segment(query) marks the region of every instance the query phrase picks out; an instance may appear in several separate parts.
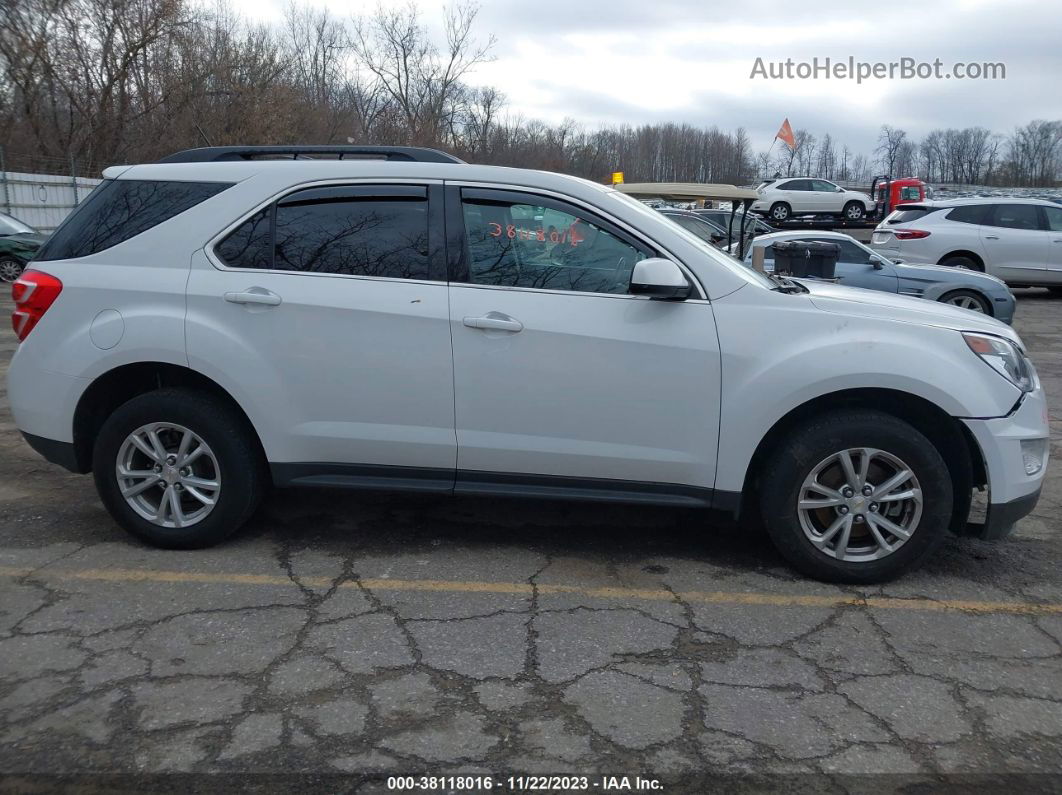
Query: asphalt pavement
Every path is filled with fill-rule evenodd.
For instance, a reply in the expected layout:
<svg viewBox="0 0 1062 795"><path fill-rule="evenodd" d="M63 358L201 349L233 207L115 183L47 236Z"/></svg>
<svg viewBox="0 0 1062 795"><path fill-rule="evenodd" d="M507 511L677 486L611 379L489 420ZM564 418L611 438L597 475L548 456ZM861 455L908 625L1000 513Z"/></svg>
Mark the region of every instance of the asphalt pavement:
<svg viewBox="0 0 1062 795"><path fill-rule="evenodd" d="M587 775L587 790L622 791L621 776L655 781L667 792L703 792L733 774L742 787L881 791L908 785L1002 788L1010 775L1026 790L1059 791L1062 773L1062 297L1023 289L1016 320L1052 400L1053 459L1040 505L1007 542L949 539L936 559L919 572L880 588L837 587L806 580L787 570L761 530L714 525L701 513L656 508L299 490L275 491L246 529L223 547L197 552L161 552L136 543L115 526L96 499L91 478L72 475L39 459L20 439L0 391L0 774L0 789L70 784L76 788L187 789L195 772L197 786L388 792L387 775L495 776L496 792L520 788L508 774ZM16 343L6 323L0 336L3 372Z"/></svg>

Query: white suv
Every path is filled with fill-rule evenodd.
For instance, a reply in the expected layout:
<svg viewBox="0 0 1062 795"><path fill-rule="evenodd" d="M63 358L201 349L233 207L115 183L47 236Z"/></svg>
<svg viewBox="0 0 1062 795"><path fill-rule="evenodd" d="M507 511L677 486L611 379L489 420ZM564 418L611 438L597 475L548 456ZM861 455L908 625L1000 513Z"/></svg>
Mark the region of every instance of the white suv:
<svg viewBox="0 0 1062 795"><path fill-rule="evenodd" d="M971 199L927 201L906 205L890 214L875 228L870 245L885 256L919 264L937 264L957 266L988 272L1014 286L1045 286L1062 291L1062 207L1047 200L1007 198L975 198Z"/></svg>
<svg viewBox="0 0 1062 795"><path fill-rule="evenodd" d="M845 189L827 180L801 177L771 180L761 183L757 190L761 198L752 204L751 209L766 214L772 222L782 223L797 215L808 214L840 216L850 221L862 221L877 208L874 200L867 194Z"/></svg>
<svg viewBox="0 0 1062 795"><path fill-rule="evenodd" d="M434 150L361 147L335 152L386 159L292 159L314 148L219 148L178 153L159 163L107 169L105 182L57 230L13 289L19 347L10 365L8 395L18 428L41 455L76 472L93 472L100 496L117 523L153 545L183 548L217 544L250 518L267 487L305 485L562 498L700 507L761 517L782 555L809 575L837 581L874 582L921 564L949 530L999 538L1036 505L1047 460L1048 428L1044 394L1016 333L1003 323L949 306L822 283L799 283L760 275L640 203L608 187L554 173L464 164ZM973 488L991 490L987 521L968 525Z"/></svg>

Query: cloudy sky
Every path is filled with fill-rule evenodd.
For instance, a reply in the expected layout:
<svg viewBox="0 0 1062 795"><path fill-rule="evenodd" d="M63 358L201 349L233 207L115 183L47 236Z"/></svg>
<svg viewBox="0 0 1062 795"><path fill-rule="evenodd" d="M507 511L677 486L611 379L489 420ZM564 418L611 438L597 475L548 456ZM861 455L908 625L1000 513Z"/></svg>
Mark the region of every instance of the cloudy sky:
<svg viewBox="0 0 1062 795"><path fill-rule="evenodd" d="M818 135L827 132L856 151L870 151L882 123L903 127L916 137L935 127L981 125L1002 133L1036 118L1062 119L1062 46L1062 3L1057 0L924 0L916 5L892 1L860 3L812 0L718 2L710 0L482 0L476 27L481 39L492 33L497 39L492 62L478 67L470 82L495 85L506 94L510 111L553 122L569 116L584 125L669 121L747 129L757 150L768 147L783 118ZM871 79L859 85L854 80L750 78L755 61L847 60L851 55L858 61L886 63L908 57L922 63L940 59L946 73L957 63L1005 63L1005 80L916 79ZM279 20L285 0L236 0L236 6L253 19ZM321 4L343 17L375 8L375 0L319 0ZM441 3L419 3L428 26L441 25Z"/></svg>

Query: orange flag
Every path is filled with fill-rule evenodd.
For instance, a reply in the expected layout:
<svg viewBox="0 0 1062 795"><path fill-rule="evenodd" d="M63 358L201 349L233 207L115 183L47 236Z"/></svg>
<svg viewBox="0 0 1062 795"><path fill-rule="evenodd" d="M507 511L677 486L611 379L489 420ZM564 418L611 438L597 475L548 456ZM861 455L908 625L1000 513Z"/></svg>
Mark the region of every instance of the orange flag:
<svg viewBox="0 0 1062 795"><path fill-rule="evenodd" d="M781 139L791 150L795 150L796 145L793 130L787 117L776 134L776 139Z"/></svg>

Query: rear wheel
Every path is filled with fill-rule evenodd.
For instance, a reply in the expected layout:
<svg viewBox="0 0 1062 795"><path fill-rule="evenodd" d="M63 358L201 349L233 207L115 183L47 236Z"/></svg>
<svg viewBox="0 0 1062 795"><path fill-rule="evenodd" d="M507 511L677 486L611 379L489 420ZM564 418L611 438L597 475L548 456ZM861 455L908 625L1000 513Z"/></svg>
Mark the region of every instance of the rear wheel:
<svg viewBox="0 0 1062 795"><path fill-rule="evenodd" d="M866 210L863 204L857 201L851 201L844 206L843 213L845 219L851 221L860 221L864 219L866 215Z"/></svg>
<svg viewBox="0 0 1062 795"><path fill-rule="evenodd" d="M230 406L209 396L188 390L163 389L136 397L119 407L105 422L94 445L93 470L99 496L115 520L132 534L152 545L173 549L206 547L223 541L244 523L260 502L268 478L258 445L244 419Z"/></svg>
<svg viewBox="0 0 1062 795"><path fill-rule="evenodd" d="M760 488L760 507L767 529L780 553L797 569L812 577L833 582L868 583L884 581L919 567L945 537L952 510L953 495L949 471L938 451L926 437L904 421L880 412L851 410L826 414L793 431L768 460Z"/></svg>
<svg viewBox="0 0 1062 795"><path fill-rule="evenodd" d="M10 283L16 281L22 273L24 266L20 261L10 257L0 258L0 281L6 282Z"/></svg>
<svg viewBox="0 0 1062 795"><path fill-rule="evenodd" d="M983 267L973 259L967 256L950 256L942 260L939 264L943 266L952 267L960 267L983 272Z"/></svg>
<svg viewBox="0 0 1062 795"><path fill-rule="evenodd" d="M968 290L957 290L948 293L942 296L938 299L940 302L992 316L991 304L984 296L974 291Z"/></svg>
<svg viewBox="0 0 1062 795"><path fill-rule="evenodd" d="M783 202L777 202L771 206L769 213L772 220L776 222L783 222L788 220L791 214L791 209L789 205Z"/></svg>

